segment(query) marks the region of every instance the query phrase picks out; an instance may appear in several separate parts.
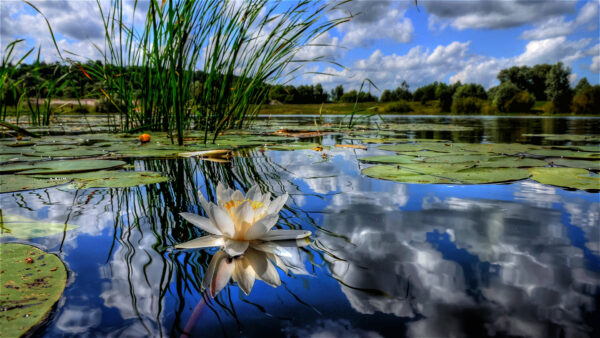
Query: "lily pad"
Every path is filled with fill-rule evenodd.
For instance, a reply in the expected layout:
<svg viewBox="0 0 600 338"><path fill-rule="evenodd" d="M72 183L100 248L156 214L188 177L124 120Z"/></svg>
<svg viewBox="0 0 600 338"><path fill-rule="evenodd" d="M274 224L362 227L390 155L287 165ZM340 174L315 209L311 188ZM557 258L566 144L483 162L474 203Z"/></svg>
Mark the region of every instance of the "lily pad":
<svg viewBox="0 0 600 338"><path fill-rule="evenodd" d="M12 192L28 190L32 190L56 186L59 185L64 184L69 182L69 180L64 178L56 179L39 179L26 176L22 175L2 175L0 178L0 193Z"/></svg>
<svg viewBox="0 0 600 338"><path fill-rule="evenodd" d="M540 167L535 168L528 168L529 172L533 175L530 178L540 183L570 188L585 190L600 190L600 176L591 174L588 170L578 168Z"/></svg>
<svg viewBox="0 0 600 338"><path fill-rule="evenodd" d="M526 144L514 143L507 144L505 143L500 143L496 144L467 144L461 145L461 148L466 151L469 151L481 153L492 153L510 155L514 155L524 153L530 153L531 150L540 149L542 148L539 146Z"/></svg>
<svg viewBox="0 0 600 338"><path fill-rule="evenodd" d="M366 168L361 171L364 175L379 179L389 180L407 183L428 184L443 183L450 184L459 183L447 178L418 173L410 170L404 169L400 167L388 165L379 165Z"/></svg>
<svg viewBox="0 0 600 338"><path fill-rule="evenodd" d="M96 171L92 172L63 175L55 179L62 179L73 180L73 185L76 189L99 188L116 188L131 187L141 185L153 184L168 181L168 177L163 176L159 173L155 172L124 171ZM37 178L43 178L48 176L34 176Z"/></svg>
<svg viewBox="0 0 600 338"><path fill-rule="evenodd" d="M387 145L379 146L378 149L397 152L405 152L426 150L430 151L443 152L452 152L456 150L455 146L450 143L432 142L423 142L414 144L410 143L393 145Z"/></svg>
<svg viewBox="0 0 600 338"><path fill-rule="evenodd" d="M461 126L457 125L443 124L416 123L415 123L411 124L393 124L384 126L385 129L388 129L400 131L471 131L474 129L471 127Z"/></svg>
<svg viewBox="0 0 600 338"><path fill-rule="evenodd" d="M577 151L568 150L550 149L538 149L536 150L528 151L529 154L540 156L549 157L562 157L569 158L590 159L600 159L600 153Z"/></svg>
<svg viewBox="0 0 600 338"><path fill-rule="evenodd" d="M2 293L0 291L0 322L2 329L2 336L9 337L17 337L22 336L48 316L53 306L60 298L65 288L67 277L66 267L59 257L45 252L35 247L29 245L13 243L0 243L0 276Z"/></svg>
<svg viewBox="0 0 600 338"><path fill-rule="evenodd" d="M436 164L414 164L410 165L403 165L397 166L381 165L363 169L363 174L371 177L390 180L409 183L422 183L437 184L441 183L450 184L481 184L507 182L524 179L530 176L529 172L525 169L509 168L469 168L459 169L460 165Z"/></svg>
<svg viewBox="0 0 600 338"><path fill-rule="evenodd" d="M44 161L25 163L17 163L0 166L0 172L6 173L9 172L16 172L20 175L45 174L50 174L69 173L90 171L97 170L120 167L126 164L124 161L110 160L86 159L79 159L77 160L66 160Z"/></svg>
<svg viewBox="0 0 600 338"><path fill-rule="evenodd" d="M550 158L546 160L548 160L551 164L573 168L579 168L591 170L600 171L600 161L580 160L569 159L559 158Z"/></svg>
<svg viewBox="0 0 600 338"><path fill-rule="evenodd" d="M77 228L79 226L61 223L57 223L35 220L20 215L0 214L0 237L13 237L26 240L33 238L44 237L53 235Z"/></svg>
<svg viewBox="0 0 600 338"><path fill-rule="evenodd" d="M384 156L371 156L360 158L359 161L364 162L377 163L400 164L404 164L415 163L416 157L404 155L386 155Z"/></svg>
<svg viewBox="0 0 600 338"><path fill-rule="evenodd" d="M522 134L522 136L527 137L542 137L547 140L560 141L579 141L596 142L600 142L600 136L596 135L588 135L566 134Z"/></svg>

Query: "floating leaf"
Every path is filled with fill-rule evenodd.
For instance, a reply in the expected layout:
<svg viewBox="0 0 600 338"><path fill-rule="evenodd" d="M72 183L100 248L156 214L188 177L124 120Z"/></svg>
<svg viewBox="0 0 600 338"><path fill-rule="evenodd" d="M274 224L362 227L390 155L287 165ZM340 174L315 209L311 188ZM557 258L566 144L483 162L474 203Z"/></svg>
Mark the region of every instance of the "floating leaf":
<svg viewBox="0 0 600 338"><path fill-rule="evenodd" d="M577 168L566 168L554 167L550 168L546 167L537 167L528 169L532 175L532 179L540 183L570 188L585 190L600 190L600 176L591 174L588 170Z"/></svg>
<svg viewBox="0 0 600 338"><path fill-rule="evenodd" d="M20 215L0 214L0 237L14 237L20 239L27 240L33 238L52 236L53 235L77 228L79 226L61 223L57 223L35 220Z"/></svg>
<svg viewBox="0 0 600 338"><path fill-rule="evenodd" d="M363 169L363 174L376 178L391 180L409 183L436 183L459 184L480 184L506 182L524 179L529 177L529 173L526 169L508 168L469 168L468 165L448 164L424 164L410 164L395 166L385 165L381 165Z"/></svg>
<svg viewBox="0 0 600 338"><path fill-rule="evenodd" d="M76 189L99 188L116 188L131 187L141 185L153 184L168 181L169 178L161 175L160 173L154 172L124 171L96 171L92 172L62 175L54 179L60 179L73 180L73 185ZM34 177L38 178L50 178L47 176L41 175Z"/></svg>
<svg viewBox="0 0 600 338"><path fill-rule="evenodd" d="M542 148L540 146L525 144L513 143L507 144L501 143L496 144L465 144L461 145L461 148L466 151L470 151L480 153L492 153L510 155L514 155L524 153L530 153L531 150L540 149Z"/></svg>
<svg viewBox="0 0 600 338"><path fill-rule="evenodd" d="M21 175L2 175L0 178L0 193L12 192L28 190L32 190L44 188L51 187L67 183L70 181L67 179L38 179L27 176Z"/></svg>
<svg viewBox="0 0 600 338"><path fill-rule="evenodd" d="M460 126L456 125L444 124L415 123L414 123L412 124L397 124L385 125L384 128L393 130L402 131L472 131L473 129L472 127Z"/></svg>
<svg viewBox="0 0 600 338"><path fill-rule="evenodd" d="M366 168L361 171L363 174L374 178L409 183L427 184L442 183L450 184L459 183L446 178L423 174L417 173L417 172L390 165L379 165Z"/></svg>
<svg viewBox="0 0 600 338"><path fill-rule="evenodd" d="M439 152L452 152L457 150L455 145L450 143L432 142L424 142L420 143L415 144L411 143L392 145L387 145L379 146L378 149L389 151L400 152L408 152L425 150Z"/></svg>
<svg viewBox="0 0 600 338"><path fill-rule="evenodd" d="M2 328L2 336L9 337L20 337L43 320L49 313L62 294L66 284L67 276L66 268L58 256L47 253L35 247L29 245L13 243L0 243L0 276L2 293L0 291L0 324Z"/></svg>
<svg viewBox="0 0 600 338"><path fill-rule="evenodd" d="M231 155L231 150L216 149L214 150L205 150L201 151L189 152L179 153L178 156L183 157L226 157Z"/></svg>
<svg viewBox="0 0 600 338"><path fill-rule="evenodd" d="M596 135L588 135L566 134L522 134L522 136L527 137L542 137L548 140L559 141L579 141L596 142L600 142L600 136Z"/></svg>
<svg viewBox="0 0 600 338"><path fill-rule="evenodd" d="M122 161L112 160L84 159L79 159L77 160L68 160L42 161L26 163L18 163L0 166L0 172L16 172L20 175L45 174L53 174L68 173L81 172L121 167L127 163Z"/></svg>
<svg viewBox="0 0 600 338"><path fill-rule="evenodd" d="M559 158L548 158L548 162L555 165L568 167L573 168L579 168L600 171L600 161L580 160L569 159Z"/></svg>
<svg viewBox="0 0 600 338"><path fill-rule="evenodd" d="M562 157L569 158L590 159L600 159L600 153L588 152L574 151L570 150L548 149L538 149L536 150L528 151L529 154L540 156L549 157Z"/></svg>
<svg viewBox="0 0 600 338"><path fill-rule="evenodd" d="M404 155L387 155L383 156L369 156L358 159L363 162L378 163L401 164L405 164L414 163L417 159L416 157Z"/></svg>

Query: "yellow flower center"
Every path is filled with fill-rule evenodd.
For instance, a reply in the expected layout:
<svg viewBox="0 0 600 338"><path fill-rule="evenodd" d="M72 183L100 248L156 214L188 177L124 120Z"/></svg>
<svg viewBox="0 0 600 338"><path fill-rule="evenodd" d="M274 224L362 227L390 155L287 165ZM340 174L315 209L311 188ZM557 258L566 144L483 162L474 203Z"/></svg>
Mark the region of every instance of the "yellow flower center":
<svg viewBox="0 0 600 338"><path fill-rule="evenodd" d="M231 200L225 203L224 205L226 209L230 212L232 208L238 207L238 206L247 201L250 202L251 205L254 210L265 207L265 204L259 201L249 200L250 199L246 199L242 200Z"/></svg>

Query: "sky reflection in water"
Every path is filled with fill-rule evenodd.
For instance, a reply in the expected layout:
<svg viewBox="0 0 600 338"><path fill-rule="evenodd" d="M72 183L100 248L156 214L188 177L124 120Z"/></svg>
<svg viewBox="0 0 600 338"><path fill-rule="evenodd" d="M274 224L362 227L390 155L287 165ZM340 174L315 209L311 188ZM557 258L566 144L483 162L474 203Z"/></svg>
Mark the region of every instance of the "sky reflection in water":
<svg viewBox="0 0 600 338"><path fill-rule="evenodd" d="M191 335L226 336L275 334L301 337L315 333L342 337L350 332L365 336L466 336L504 335L527 336L592 336L598 333L598 308L600 304L600 205L598 193L568 191L527 180L511 184L462 186L404 184L362 177L358 157L380 153L371 146L370 150L330 149L326 162L315 151L254 151L235 161L233 167L190 160L164 161L137 161L135 166L164 171L174 180L164 184L130 189L93 189L74 191L57 188L0 195L3 213L22 214L31 218L80 225L76 230L31 241L62 256L72 272L63 303L42 333L49 336L84 334L117 336L180 335L187 326ZM292 264L299 266L288 276L280 271L282 285L275 289L258 280L247 298L234 284L227 287L213 300L198 291L207 265L217 249L181 251L170 249L175 245L203 234L176 216L180 211L199 212L194 190L210 193L219 179L247 190L243 183L258 183L278 196L286 191L291 196L279 224L283 227L300 227L313 232L313 247L299 251Z"/></svg>

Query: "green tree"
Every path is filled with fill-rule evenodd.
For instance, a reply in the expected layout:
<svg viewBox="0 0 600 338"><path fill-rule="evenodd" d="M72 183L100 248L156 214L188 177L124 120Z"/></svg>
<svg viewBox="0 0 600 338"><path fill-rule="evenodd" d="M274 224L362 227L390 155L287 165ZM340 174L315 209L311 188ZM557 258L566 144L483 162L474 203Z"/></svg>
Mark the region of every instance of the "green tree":
<svg viewBox="0 0 600 338"><path fill-rule="evenodd" d="M532 67L530 72L530 76L531 88L529 91L535 96L536 100L544 101L548 100L545 92L546 88L546 79L549 72L552 66L548 64L539 64Z"/></svg>
<svg viewBox="0 0 600 338"><path fill-rule="evenodd" d="M592 87L588 81L586 77L585 77L581 79L575 87L574 90L574 94L576 95Z"/></svg>
<svg viewBox="0 0 600 338"><path fill-rule="evenodd" d="M333 102L337 102L340 100L344 93L344 90L343 85L338 85L338 86L331 90L331 99Z"/></svg>
<svg viewBox="0 0 600 338"><path fill-rule="evenodd" d="M569 76L571 72L570 67L564 67L562 62L558 62L556 65L552 66L547 76L546 83L546 93L548 100L552 102L552 107L551 111L555 113L558 112L568 112L572 101L572 91L569 84Z"/></svg>
<svg viewBox="0 0 600 338"><path fill-rule="evenodd" d="M573 99L572 107L572 111L577 114L597 114L600 110L600 85L596 85L594 86L590 86L586 88L581 90Z"/></svg>
<svg viewBox="0 0 600 338"><path fill-rule="evenodd" d="M487 100L487 95L482 85L473 83L469 83L471 84L466 84L462 85L456 89L456 91L453 96L453 99L459 98L472 97L478 98L483 100Z"/></svg>

